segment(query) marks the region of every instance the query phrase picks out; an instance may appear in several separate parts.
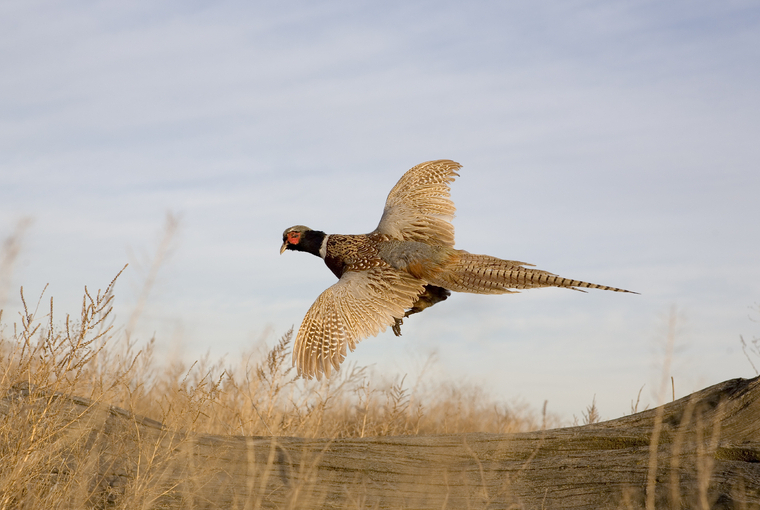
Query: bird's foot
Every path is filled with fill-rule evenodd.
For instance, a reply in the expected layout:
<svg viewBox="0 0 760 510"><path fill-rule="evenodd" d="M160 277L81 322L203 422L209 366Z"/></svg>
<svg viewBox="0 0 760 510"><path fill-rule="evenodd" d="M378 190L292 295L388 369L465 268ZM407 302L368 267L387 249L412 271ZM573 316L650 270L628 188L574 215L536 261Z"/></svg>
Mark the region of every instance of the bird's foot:
<svg viewBox="0 0 760 510"><path fill-rule="evenodd" d="M395 335L399 337L402 336L401 333L401 326L403 323L403 319L395 318L395 323L392 327L392 329Z"/></svg>

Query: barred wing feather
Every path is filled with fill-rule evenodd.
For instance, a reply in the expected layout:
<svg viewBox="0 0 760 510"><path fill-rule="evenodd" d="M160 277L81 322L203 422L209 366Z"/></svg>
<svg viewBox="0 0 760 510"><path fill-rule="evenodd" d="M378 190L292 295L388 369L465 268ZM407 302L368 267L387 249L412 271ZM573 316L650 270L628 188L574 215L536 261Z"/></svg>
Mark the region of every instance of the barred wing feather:
<svg viewBox="0 0 760 510"><path fill-rule="evenodd" d="M293 352L293 364L301 375L307 378L315 376L319 379L323 373L329 378L332 368L338 370L347 353L347 347L353 351L361 339L378 334L394 323L394 319L403 317L406 309L410 308L424 289L424 282L406 273L387 266L379 266L366 271L349 271L343 274L338 282L324 291L310 308L299 329Z"/></svg>
<svg viewBox="0 0 760 510"><path fill-rule="evenodd" d="M389 193L381 220L375 232L387 235L393 239L422 242L442 246L454 246L454 228L451 223L456 209L450 198L450 190L449 185L458 175L457 171L462 165L449 160L438 160L422 163L407 171Z"/></svg>

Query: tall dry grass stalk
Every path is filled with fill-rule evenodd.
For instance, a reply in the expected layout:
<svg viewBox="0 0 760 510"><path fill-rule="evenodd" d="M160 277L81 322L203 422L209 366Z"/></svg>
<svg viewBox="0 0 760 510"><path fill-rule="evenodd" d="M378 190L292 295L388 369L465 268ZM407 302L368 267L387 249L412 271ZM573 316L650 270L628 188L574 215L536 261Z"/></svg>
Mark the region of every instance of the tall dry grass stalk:
<svg viewBox="0 0 760 510"><path fill-rule="evenodd" d="M646 510L655 510L656 481L659 441L662 428L662 422L664 410L664 404L667 387L675 342L676 334L677 317L675 309L671 309L668 319L666 339L666 346L663 363L661 382L658 395L658 405L655 417L653 430L650 442L650 452L647 481L646 490Z"/></svg>
<svg viewBox="0 0 760 510"><path fill-rule="evenodd" d="M32 222L31 218L23 218L17 222L12 234L2 241L2 245L0 245L0 319L2 315L2 311L6 306L8 294L11 288L11 278L16 261L22 247L24 235Z"/></svg>
<svg viewBox="0 0 760 510"><path fill-rule="evenodd" d="M760 358L760 337L755 337L750 340L749 343L744 339L743 335L740 335L740 340L744 354L756 375L760 373L753 361L752 357ZM755 305L756 312L760 312L760 305ZM759 321L750 317L753 322L757 322Z"/></svg>

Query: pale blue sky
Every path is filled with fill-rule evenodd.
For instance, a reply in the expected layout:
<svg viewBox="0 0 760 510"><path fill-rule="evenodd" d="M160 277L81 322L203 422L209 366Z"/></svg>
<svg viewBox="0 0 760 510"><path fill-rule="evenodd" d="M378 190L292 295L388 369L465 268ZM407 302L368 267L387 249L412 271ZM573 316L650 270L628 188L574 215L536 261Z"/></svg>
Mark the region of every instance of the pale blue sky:
<svg viewBox="0 0 760 510"><path fill-rule="evenodd" d="M362 343L348 359L392 375L415 371L433 351L438 359L434 376L481 383L502 399L522 398L537 409L548 399L549 409L567 418L580 413L594 396L605 418L623 415L643 384L648 401L658 382L666 316L673 305L680 311L678 348L672 371L679 396L724 379L755 375L741 351L739 336L759 336L760 272L760 142L760 9L755 2L630 1L518 2L64 2L5 1L0 6L0 235L7 236L21 217L34 217L12 282L34 296L47 284L60 312L77 313L83 286L104 287L125 263L155 248L166 211L182 217L174 254L162 272L139 330L146 339L154 330L162 349L183 349L187 356L234 356L263 337L270 345L293 324L297 326L315 297L335 280L319 259L302 254L277 255L283 229L296 223L336 233L363 233L376 227L387 192L408 168L423 161L448 157L465 165L453 188L458 248L528 262L560 275L639 291L641 296L545 289L508 296L458 296L408 320L400 340L389 332ZM117 322L127 321L142 275L134 263L117 286Z"/></svg>

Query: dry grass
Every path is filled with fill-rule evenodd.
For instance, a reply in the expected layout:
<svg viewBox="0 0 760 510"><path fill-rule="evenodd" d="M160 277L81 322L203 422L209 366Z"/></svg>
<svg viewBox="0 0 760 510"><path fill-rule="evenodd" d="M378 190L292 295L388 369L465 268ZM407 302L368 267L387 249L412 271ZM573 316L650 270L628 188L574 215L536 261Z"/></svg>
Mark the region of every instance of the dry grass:
<svg viewBox="0 0 760 510"><path fill-rule="evenodd" d="M38 309L31 310L26 303L10 338L0 337L0 391L5 392L13 385L23 381L40 392L75 395L121 407L139 415L157 420L172 428L211 434L265 435L311 437L355 437L418 434L459 433L477 431L500 433L532 430L540 425L539 419L525 407L515 407L493 401L478 387L440 386L427 391L406 386L404 380L377 383L361 368L348 366L335 377L320 381L307 381L297 377L290 361L292 330L285 333L271 351L257 358L254 353L244 353L236 366L202 359L189 365L179 360L162 363L155 360L153 340L140 350L108 322L113 299L111 286L93 296L87 290L80 320L74 321L67 316L60 327L53 320L53 300L40 320Z"/></svg>
<svg viewBox="0 0 760 510"><path fill-rule="evenodd" d="M75 508L215 508L214 504L198 496L208 493L207 483L218 483L226 468L220 461L201 463L194 453L196 441L205 434L224 436L289 436L305 438L336 438L527 431L547 427L546 416L538 416L526 408L497 403L478 387L407 387L402 380L379 383L362 368L348 366L335 377L321 382L298 379L290 365L291 331L285 333L274 348L264 355L244 354L236 366L202 360L188 366L180 361L161 363L154 358L152 341L138 350L133 339L111 322L114 298L112 284L94 293L86 289L79 318L55 318L53 300L41 299L31 307L23 296L17 322L0 325L0 509ZM276 474L277 443L263 452L249 438L252 471L248 497L233 501L233 508L259 508L266 507L263 489ZM329 505L316 473L320 451L303 456L293 477L299 481L289 489L285 508L298 508L305 497ZM698 440L699 508L710 508L709 486L720 433L718 422L707 425L711 432ZM656 456L661 418L658 414L652 442L645 508L662 508L655 504ZM671 473L678 473L682 439L679 433L674 440ZM679 509L681 500L676 474L671 474L669 500ZM120 425L112 425L110 405L130 411ZM594 401L583 414L584 423L598 422L599 414ZM367 503L359 493L346 496L353 506L364 508ZM493 495L485 494L473 508L488 508ZM484 480L491 476L476 458ZM691 410L684 417L683 429L691 418ZM557 426L556 420L549 419L548 427ZM143 421L143 416L161 423Z"/></svg>
<svg viewBox="0 0 760 510"><path fill-rule="evenodd" d="M85 291L79 317L56 318L53 299L41 298L31 306L21 290L22 308L15 323L10 324L0 311L0 385L0 420L0 509L98 506L151 507L172 489L160 485L167 441L176 453L192 434L317 437L337 438L398 435L485 432L503 433L537 429L542 419L523 406L511 406L494 401L481 388L448 386L431 388L407 387L404 380L378 382L362 368L348 366L330 380L308 381L297 378L290 362L292 331L285 333L274 348L264 355L243 354L235 366L204 359L188 365L179 360L163 363L155 358L153 341L139 349L126 328L116 328L112 322L114 281L101 291ZM81 485L82 480L92 480L92 472L102 470L93 454L93 441L104 441L91 434L106 418L94 410L111 405L160 422L164 427L157 437L139 438L139 427L123 431L122 445L109 436L109 449L133 448L127 444L139 444L138 460L130 476ZM75 410L64 396L76 397L81 406Z"/></svg>
<svg viewBox="0 0 760 510"><path fill-rule="evenodd" d="M124 329L113 325L114 280L105 289L92 292L85 288L81 310L77 318L56 316L53 299L41 297L30 306L21 290L22 306L14 322L0 309L0 509L216 507L212 502L198 498L205 486L225 472L225 467L207 460L204 466L194 453L195 443L204 434L248 437L252 467L265 465L264 471L249 474L248 497L234 501L234 508L260 508L264 505L263 492L279 454L274 441L262 459L254 459L254 436L316 438L338 438L471 433L476 432L508 433L557 427L557 419L538 414L525 407L493 401L483 389L472 386L406 386L404 378L379 382L362 368L347 365L337 376L320 382L297 379L289 359L293 331L285 333L274 348L263 355L244 353L235 365L203 359L189 365L179 360L163 362L155 358L153 340L139 349L131 333L136 320L134 314ZM319 452L300 462L294 487L289 487L288 508L297 508L304 497L324 501L316 476ZM715 422L699 453L700 485L699 508L708 508L712 461L721 430ZM655 508L656 457L651 455L645 508ZM598 422L600 413L593 402L582 415L584 423ZM672 479L670 497L674 509L682 506L676 477ZM675 437L672 473L678 473L682 437ZM348 494L345 499L358 509L368 506L361 494ZM143 306L158 267L152 265L139 306ZM116 406L130 412L115 426L110 418L116 412L108 406ZM17 251L16 236L13 241L3 266L10 266ZM651 443L652 453L658 450L659 419ZM7 281L7 267L0 267L0 275Z"/></svg>

